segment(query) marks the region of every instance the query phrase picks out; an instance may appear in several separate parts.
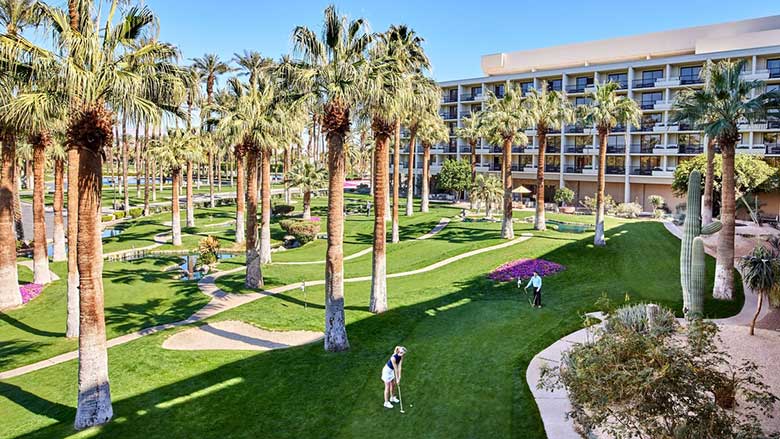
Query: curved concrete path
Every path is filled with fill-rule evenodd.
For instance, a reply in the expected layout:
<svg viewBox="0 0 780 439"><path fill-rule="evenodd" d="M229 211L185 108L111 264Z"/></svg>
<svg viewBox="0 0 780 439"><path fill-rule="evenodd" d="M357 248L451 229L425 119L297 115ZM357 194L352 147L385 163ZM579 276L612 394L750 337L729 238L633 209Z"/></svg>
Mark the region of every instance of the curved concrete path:
<svg viewBox="0 0 780 439"><path fill-rule="evenodd" d="M127 256L132 255L135 253L151 250L159 247L165 244L172 239L171 233L170 231L166 231L153 236L154 244L142 247L106 253L102 254L104 259L122 259Z"/></svg>
<svg viewBox="0 0 780 439"><path fill-rule="evenodd" d="M107 340L107 348L127 343L145 336L169 329L183 326L200 321L223 312L268 296L300 288L303 282L299 282L253 293L241 294L230 294L219 289L215 283L216 279L225 275L243 270L246 268L242 266L231 270L223 271L204 277L197 283L201 292L212 298L205 306L185 320L154 326ZM529 233L525 233L518 238L493 246L475 250L451 257L419 269L405 272L387 274L387 278L396 278L416 275L434 270L463 259L480 254L497 250L512 246L530 239L533 235ZM0 380L19 376L54 365L78 358L78 351L72 351L36 363L5 371L0 373ZM370 275L361 277L345 279L344 283L352 283L370 281ZM321 285L325 284L324 280L306 281L306 286Z"/></svg>
<svg viewBox="0 0 780 439"><path fill-rule="evenodd" d="M450 218L441 218L438 224L429 232L415 239L418 240L425 240L431 238L437 234L450 223ZM324 264L326 260L294 262L275 262L276 265L301 265ZM352 260L372 252L373 247L369 247L344 258L344 261Z"/></svg>
<svg viewBox="0 0 780 439"><path fill-rule="evenodd" d="M34 262L31 260L27 260L18 262L16 263L29 269L34 272ZM49 269L50 275L50 279L52 282L60 279L60 277L54 272L50 270Z"/></svg>
<svg viewBox="0 0 780 439"><path fill-rule="evenodd" d="M536 355L532 360L526 372L526 380L534 397L542 419L546 433L549 438L564 439L577 439L582 438L575 430L573 421L566 418L566 413L571 410L571 406L566 389L561 389L551 392L537 388L541 375L541 367L546 364L554 366L559 364L562 353L567 350L574 344L582 343L592 339L593 330L589 328L583 328L560 339ZM710 320L720 326L726 325L733 326L748 326L752 320L757 304L757 296L743 283L745 301L741 310L737 315L731 317ZM669 232L678 238L682 239L682 232L678 226L668 221L663 224ZM769 314L769 307L765 306L758 320ZM603 316L598 313L588 313L589 316L603 320ZM705 247L705 251L711 256L717 257L712 251Z"/></svg>

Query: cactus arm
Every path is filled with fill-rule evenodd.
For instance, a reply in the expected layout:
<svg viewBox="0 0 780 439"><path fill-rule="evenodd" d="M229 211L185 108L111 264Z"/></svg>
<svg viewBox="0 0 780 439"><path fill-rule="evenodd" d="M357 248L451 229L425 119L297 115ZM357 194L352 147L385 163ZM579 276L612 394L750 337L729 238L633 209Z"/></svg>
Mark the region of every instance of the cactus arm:
<svg viewBox="0 0 780 439"><path fill-rule="evenodd" d="M716 233L721 230L723 224L719 221L714 221L709 224L701 228L700 235L704 236L709 235Z"/></svg>

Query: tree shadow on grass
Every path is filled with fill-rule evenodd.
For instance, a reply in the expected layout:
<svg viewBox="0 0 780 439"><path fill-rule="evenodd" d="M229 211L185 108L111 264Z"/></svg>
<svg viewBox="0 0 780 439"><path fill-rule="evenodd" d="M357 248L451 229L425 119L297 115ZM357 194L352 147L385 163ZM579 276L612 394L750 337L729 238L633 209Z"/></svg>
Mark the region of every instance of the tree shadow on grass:
<svg viewBox="0 0 780 439"><path fill-rule="evenodd" d="M29 355L34 352L37 352L46 345L44 343L15 340L8 341L0 341L0 368L1 368L11 363L15 356Z"/></svg>
<svg viewBox="0 0 780 439"><path fill-rule="evenodd" d="M44 416L62 423L72 423L75 417L76 410L71 407L58 403L47 400L25 390L18 386L5 382L0 381L0 395L4 396L19 406L37 415Z"/></svg>
<svg viewBox="0 0 780 439"><path fill-rule="evenodd" d="M9 315L4 313L0 312L0 320L4 321L10 325L30 334L42 337L64 337L66 333L62 332L52 332L35 328L28 325L20 321L15 319Z"/></svg>

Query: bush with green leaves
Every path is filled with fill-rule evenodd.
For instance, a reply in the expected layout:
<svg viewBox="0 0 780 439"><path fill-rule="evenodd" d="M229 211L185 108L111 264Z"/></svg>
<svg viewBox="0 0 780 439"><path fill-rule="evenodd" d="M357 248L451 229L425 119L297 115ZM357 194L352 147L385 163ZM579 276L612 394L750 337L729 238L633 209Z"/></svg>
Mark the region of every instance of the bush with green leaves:
<svg viewBox="0 0 780 439"><path fill-rule="evenodd" d="M592 342L575 345L563 355L559 367L543 366L540 387L549 390L566 388L573 408L568 414L584 438L598 431L612 437L685 439L712 438L734 439L764 437L758 417L770 415L777 398L769 392L754 364L745 361L739 365L730 364L727 356L715 343L718 329L716 325L700 320L695 320L679 331L657 334L634 330L634 326L617 323L610 330L598 329ZM736 395L740 396L740 413L733 411Z"/></svg>
<svg viewBox="0 0 780 439"><path fill-rule="evenodd" d="M213 236L206 236L200 240L198 245L199 261L200 265L212 265L216 263L218 259L217 255L218 255L221 246L219 240Z"/></svg>
<svg viewBox="0 0 780 439"><path fill-rule="evenodd" d="M286 219L279 222L282 229L288 234L292 236L302 245L303 245L314 240L319 233L321 228L320 226L320 222L307 220L293 219Z"/></svg>
<svg viewBox="0 0 780 439"><path fill-rule="evenodd" d="M554 201L560 205L564 206L573 201L575 195L574 191L564 186L557 189L554 196Z"/></svg>
<svg viewBox="0 0 780 439"><path fill-rule="evenodd" d="M468 189L471 184L471 166L469 162L465 160L455 160L449 159L444 162L440 171L437 176L437 187L444 191L449 191L459 193Z"/></svg>
<svg viewBox="0 0 780 439"><path fill-rule="evenodd" d="M662 196L658 195L650 195L648 198L649 203L653 206L654 209L662 209L665 203L665 200Z"/></svg>
<svg viewBox="0 0 780 439"><path fill-rule="evenodd" d="M143 215L143 210L141 207L137 207L135 208L131 208L129 211L129 215L133 218L137 218Z"/></svg>
<svg viewBox="0 0 780 439"><path fill-rule="evenodd" d="M770 165L761 157L749 154L736 154L734 164L735 182L738 192L745 193L757 191L762 192L770 192L778 190L778 169ZM699 171L702 176L706 176L706 155L703 154L679 163L675 169L672 184L674 194L681 196L687 193L689 175L694 169ZM715 154L714 161L713 198L720 199L720 190L722 178L722 158L720 154ZM702 190L706 179L702 177Z"/></svg>
<svg viewBox="0 0 780 439"><path fill-rule="evenodd" d="M626 218L636 218L640 215L642 211L642 207L637 203L631 202L629 203L621 203L617 205L612 213L616 216Z"/></svg>
<svg viewBox="0 0 780 439"><path fill-rule="evenodd" d="M121 219L125 218L125 212L123 211L115 211L113 215L115 219Z"/></svg>
<svg viewBox="0 0 780 439"><path fill-rule="evenodd" d="M613 332L619 327L629 328L637 332L656 335L661 334L668 334L674 331L676 323L676 319L673 313L666 308L658 307L658 312L654 317L652 326L648 324L648 306L645 304L637 304L633 305L627 305L615 310L605 324L605 330Z"/></svg>
<svg viewBox="0 0 780 439"><path fill-rule="evenodd" d="M588 196L585 196L583 201L579 202L585 207L594 213L597 209L597 196L595 193L592 198ZM611 195L605 193L604 200L605 212L609 213L614 211L616 204L614 200Z"/></svg>
<svg viewBox="0 0 780 439"><path fill-rule="evenodd" d="M101 216L101 221L104 222L109 222L114 220L114 215L108 214L110 215L105 215Z"/></svg>
<svg viewBox="0 0 780 439"><path fill-rule="evenodd" d="M282 216L287 215L293 212L294 210L294 206L285 204L277 204L272 207L272 214L275 216Z"/></svg>

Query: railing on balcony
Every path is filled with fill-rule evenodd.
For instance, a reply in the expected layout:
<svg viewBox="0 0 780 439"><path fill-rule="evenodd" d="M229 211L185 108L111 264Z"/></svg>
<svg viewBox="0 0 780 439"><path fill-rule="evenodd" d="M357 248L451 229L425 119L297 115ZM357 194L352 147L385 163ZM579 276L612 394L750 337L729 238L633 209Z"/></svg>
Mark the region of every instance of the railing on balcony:
<svg viewBox="0 0 780 439"><path fill-rule="evenodd" d="M620 154L625 153L626 148L625 145L608 145L607 148L607 154Z"/></svg>
<svg viewBox="0 0 780 439"><path fill-rule="evenodd" d="M589 83L589 84L582 85L584 84L570 85L566 87L566 91L569 93L583 93L587 87L592 86L592 83Z"/></svg>
<svg viewBox="0 0 780 439"><path fill-rule="evenodd" d="M546 164L545 167L545 172L560 172L560 168L561 168L559 164Z"/></svg>
<svg viewBox="0 0 780 439"><path fill-rule="evenodd" d="M626 126L624 125L617 125L611 130L613 133L624 132L626 131Z"/></svg>
<svg viewBox="0 0 780 439"><path fill-rule="evenodd" d="M765 144L766 150L766 154L780 154L780 143L775 143L771 144Z"/></svg>
<svg viewBox="0 0 780 439"><path fill-rule="evenodd" d="M692 124L688 122L680 122L676 125L678 126L678 130L683 131L691 131L695 130ZM672 123L668 125L672 126Z"/></svg>
<svg viewBox="0 0 780 439"><path fill-rule="evenodd" d="M780 67L774 67L768 69L769 73L769 78L780 78Z"/></svg>
<svg viewBox="0 0 780 439"><path fill-rule="evenodd" d="M767 128L770 129L780 129L780 120L769 120L767 123Z"/></svg>
<svg viewBox="0 0 780 439"><path fill-rule="evenodd" d="M704 147L701 145L693 145L680 144L678 147L678 154L700 154L704 152Z"/></svg>
<svg viewBox="0 0 780 439"><path fill-rule="evenodd" d="M568 125L570 126L566 126L565 131L568 133L574 134L579 133L583 133L584 131L584 126L580 125Z"/></svg>
<svg viewBox="0 0 780 439"><path fill-rule="evenodd" d="M489 167L489 170L492 171L501 171L502 169L501 165L493 164L492 163Z"/></svg>
<svg viewBox="0 0 780 439"><path fill-rule="evenodd" d="M460 95L460 100L463 101L473 101L481 97L482 95L481 93L473 94L468 93L464 93Z"/></svg>
<svg viewBox="0 0 780 439"><path fill-rule="evenodd" d="M547 131L548 134L560 134L561 132L560 128L559 127L556 127L552 128L548 128Z"/></svg>
<svg viewBox="0 0 780 439"><path fill-rule="evenodd" d="M445 119L457 119L457 113L455 112L450 112L444 111L439 113L442 118Z"/></svg>
<svg viewBox="0 0 780 439"><path fill-rule="evenodd" d="M583 153L585 147L583 146L576 146L568 145L570 146L566 146L566 153Z"/></svg>
<svg viewBox="0 0 780 439"><path fill-rule="evenodd" d="M442 103L452 103L457 102L457 96L444 95L443 97L442 95Z"/></svg>
<svg viewBox="0 0 780 439"><path fill-rule="evenodd" d="M621 175L625 174L625 167L623 166L607 166L606 168L606 172L604 173L611 175Z"/></svg>
<svg viewBox="0 0 780 439"><path fill-rule="evenodd" d="M656 101L637 101L640 107L640 109L645 110L650 110L654 109Z"/></svg>
<svg viewBox="0 0 780 439"><path fill-rule="evenodd" d="M565 173L575 173L579 174L583 173L583 169L585 169L584 167L568 166L565 169Z"/></svg>
<svg viewBox="0 0 780 439"><path fill-rule="evenodd" d="M461 146L460 148L460 152L463 153L471 153L471 146Z"/></svg>
<svg viewBox="0 0 780 439"><path fill-rule="evenodd" d="M651 122L645 123L644 123L637 127L638 126L633 126L632 129L634 131L647 131L645 132L653 131L654 128L658 122L654 121Z"/></svg>
<svg viewBox="0 0 780 439"><path fill-rule="evenodd" d="M630 150L631 153L650 154L652 154L654 148L658 147L657 145L639 144L632 144Z"/></svg>
<svg viewBox="0 0 780 439"><path fill-rule="evenodd" d="M633 166L635 167L631 167L631 175L651 176L654 168L650 166Z"/></svg>
<svg viewBox="0 0 780 439"><path fill-rule="evenodd" d="M525 149L525 147L523 146L513 146L512 149L512 153L523 153Z"/></svg>
<svg viewBox="0 0 780 439"><path fill-rule="evenodd" d="M704 82L704 80L698 76L680 76L680 84L682 85L699 84Z"/></svg>
<svg viewBox="0 0 780 439"><path fill-rule="evenodd" d="M560 153L561 149L560 150L560 146L548 145L545 150L547 154L552 153Z"/></svg>
<svg viewBox="0 0 780 439"><path fill-rule="evenodd" d="M646 78L641 78L639 79L634 79L632 83L632 88L645 88L654 87L655 85L656 78L652 78L644 79ZM663 78L658 78L661 79Z"/></svg>

